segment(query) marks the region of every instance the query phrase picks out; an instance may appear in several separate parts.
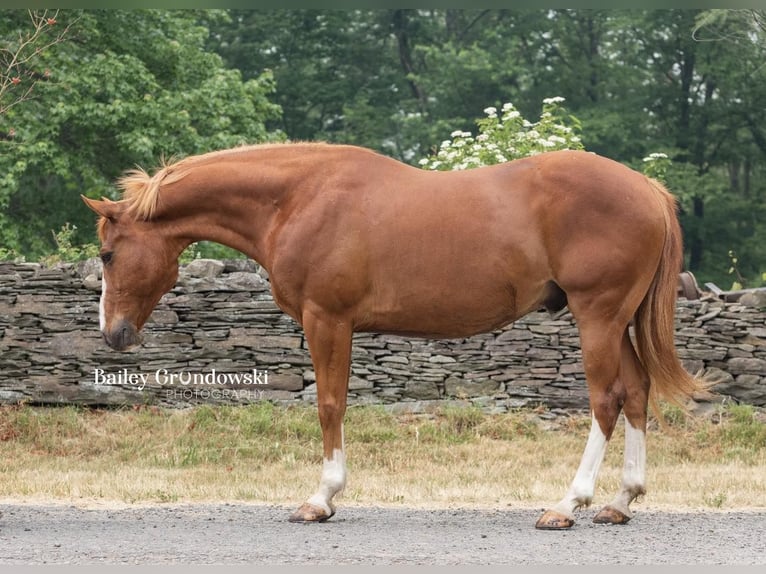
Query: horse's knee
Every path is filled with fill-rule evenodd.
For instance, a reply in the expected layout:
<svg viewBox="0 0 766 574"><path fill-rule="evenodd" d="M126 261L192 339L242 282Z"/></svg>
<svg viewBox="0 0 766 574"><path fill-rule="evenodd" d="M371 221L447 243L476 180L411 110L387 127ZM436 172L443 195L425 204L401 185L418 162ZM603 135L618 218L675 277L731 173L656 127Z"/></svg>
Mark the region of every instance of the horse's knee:
<svg viewBox="0 0 766 574"><path fill-rule="evenodd" d="M337 420L343 416L345 411L345 406L334 400L318 401L318 413L321 421L327 421L329 422Z"/></svg>
<svg viewBox="0 0 766 574"><path fill-rule="evenodd" d="M607 440L610 440L620 413L625 402L626 395L624 387L619 389L598 393L591 393L591 406L594 416Z"/></svg>

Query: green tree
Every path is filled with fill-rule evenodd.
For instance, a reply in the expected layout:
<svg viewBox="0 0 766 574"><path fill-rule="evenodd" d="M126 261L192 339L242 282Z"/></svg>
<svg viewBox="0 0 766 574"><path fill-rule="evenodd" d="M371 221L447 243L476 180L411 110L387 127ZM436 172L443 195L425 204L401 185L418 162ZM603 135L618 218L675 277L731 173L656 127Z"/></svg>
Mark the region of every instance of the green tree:
<svg viewBox="0 0 766 574"><path fill-rule="evenodd" d="M755 36L742 36L737 42L723 41L714 37L705 38L695 26L700 11L651 11L644 16L648 37L644 51L653 77L647 101L655 145L670 154L673 164L668 173L668 183L682 198L682 222L689 254L688 261L689 268L724 285L727 280L726 271L729 266L729 251L733 249L739 254L740 270L746 276L756 277L766 257L766 206L764 162L766 151L763 127L766 111L760 103L766 96L766 72L763 68L766 45L757 41ZM728 22L728 31L735 32L735 22ZM719 32L725 33L727 28L719 28Z"/></svg>
<svg viewBox="0 0 766 574"><path fill-rule="evenodd" d="M36 98L14 107L0 118L0 133L14 129L14 137L0 142L0 239L3 245L35 258L54 248L52 232L68 222L78 227L82 239L93 239L93 218L78 197L81 192L93 197L114 195L113 182L122 171L137 164L152 168L162 156L180 156L283 137L278 131L267 129L265 122L279 117L279 107L269 100L275 87L268 72L243 82L240 71L226 68L218 55L204 49L209 30L198 23L200 14L191 11L129 10L61 10L57 17L62 26L72 22L70 41L53 46L41 53L37 67L51 69L51 81L40 83L35 90ZM17 12L8 12L15 17L0 20L0 38L12 37L16 32ZM225 12L205 12L205 19L226 18Z"/></svg>
<svg viewBox="0 0 766 574"><path fill-rule="evenodd" d="M211 24L212 34L207 46L219 53L230 66L241 70L245 78L257 77L265 70L272 71L276 86L274 100L283 110L282 116L269 125L284 131L291 140L317 140L356 144L380 150L394 156L403 157L399 126L407 111L402 102L409 98L410 88L399 64L396 39L390 30L389 11L279 10L233 10L231 21L217 21Z"/></svg>
<svg viewBox="0 0 766 574"><path fill-rule="evenodd" d="M52 73L35 88L36 99L17 105L0 118L0 175L0 224L6 242L40 251L65 220L82 227L84 212L72 198L81 191L99 195L125 166L154 164L161 154L186 154L285 134L294 140L320 140L360 144L412 163L434 152L452 131L469 132L484 109L513 102L522 117L536 117L543 98L563 95L568 110L580 120L584 147L641 170L649 153L664 152L671 160L664 177L681 202L688 265L702 281L728 282L729 251L736 253L741 276L755 285L766 265L766 98L766 35L762 11L636 10L487 10L397 9L379 10L84 11L61 11L57 28L79 17L71 41L42 52L34 70ZM0 23L0 39L12 38L29 17L25 11L6 11Z"/></svg>

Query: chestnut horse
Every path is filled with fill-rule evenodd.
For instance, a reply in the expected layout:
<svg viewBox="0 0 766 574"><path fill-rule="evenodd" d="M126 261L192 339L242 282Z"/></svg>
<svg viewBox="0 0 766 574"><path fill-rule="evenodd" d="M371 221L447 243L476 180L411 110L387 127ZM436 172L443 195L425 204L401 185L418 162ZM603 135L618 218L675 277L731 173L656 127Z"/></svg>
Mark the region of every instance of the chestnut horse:
<svg viewBox="0 0 766 574"><path fill-rule="evenodd" d="M176 283L179 255L192 241L211 240L244 252L268 270L275 303L303 327L316 374L318 411L322 430L324 462L318 489L289 519L293 521L325 521L336 512L331 499L346 485L343 429L353 332L376 332L433 338L461 338L499 328L541 307L554 312L568 305L578 325L593 422L579 467L565 497L542 515L535 526L551 530L573 526L575 509L591 504L599 468L621 411L626 415L623 481L614 499L594 516L598 523L625 523L632 517L628 504L645 491L645 437L648 401L657 395L680 402L698 389L698 382L681 367L674 346L674 303L683 254L674 198L658 183L614 161L586 152L556 151L489 167L450 172L423 171L359 147L304 143L249 146L191 157L160 168L153 176L135 169L119 180L124 195L120 201L83 199L98 215L103 273L99 326L108 345L120 351L141 342L139 332L159 300ZM634 320L635 345L628 333Z"/></svg>

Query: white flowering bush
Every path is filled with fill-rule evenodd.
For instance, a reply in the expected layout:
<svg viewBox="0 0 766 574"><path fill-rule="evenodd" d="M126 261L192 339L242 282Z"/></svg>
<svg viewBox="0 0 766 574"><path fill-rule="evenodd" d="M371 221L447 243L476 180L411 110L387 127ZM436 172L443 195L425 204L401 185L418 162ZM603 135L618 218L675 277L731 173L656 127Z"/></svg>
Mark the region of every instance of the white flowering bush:
<svg viewBox="0 0 766 574"><path fill-rule="evenodd" d="M666 179L668 170L671 165L671 161L666 153L654 152L643 158L643 173L648 176L660 181L665 181Z"/></svg>
<svg viewBox="0 0 766 574"><path fill-rule="evenodd" d="M525 119L512 103L505 103L499 111L494 107L488 107L484 111L487 117L477 120L479 132L476 136L469 132L459 130L452 132L451 139L443 141L435 155L420 160L419 165L425 169L438 170L460 170L500 163L549 151L567 149L583 149L580 134L580 122L573 116L567 114L562 104L564 98L554 97L543 100L542 112L538 122L532 123Z"/></svg>

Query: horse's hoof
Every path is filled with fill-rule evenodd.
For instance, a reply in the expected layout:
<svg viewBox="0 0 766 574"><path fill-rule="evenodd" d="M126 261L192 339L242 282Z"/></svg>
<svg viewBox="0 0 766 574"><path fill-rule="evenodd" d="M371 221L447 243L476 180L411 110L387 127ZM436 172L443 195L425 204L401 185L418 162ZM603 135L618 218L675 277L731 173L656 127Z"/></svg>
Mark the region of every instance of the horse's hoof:
<svg viewBox="0 0 766 574"><path fill-rule="evenodd" d="M536 529L551 530L561 530L571 528L575 523L574 519L559 513L553 510L548 510L538 520L535 526Z"/></svg>
<svg viewBox="0 0 766 574"><path fill-rule="evenodd" d="M308 503L304 503L301 507L294 512L289 518L289 522L323 522L334 516L334 511L332 511L328 514L326 510L318 506Z"/></svg>
<svg viewBox="0 0 766 574"><path fill-rule="evenodd" d="M632 517L615 508L610 506L606 506L601 509L593 519L593 522L597 524L626 524Z"/></svg>

